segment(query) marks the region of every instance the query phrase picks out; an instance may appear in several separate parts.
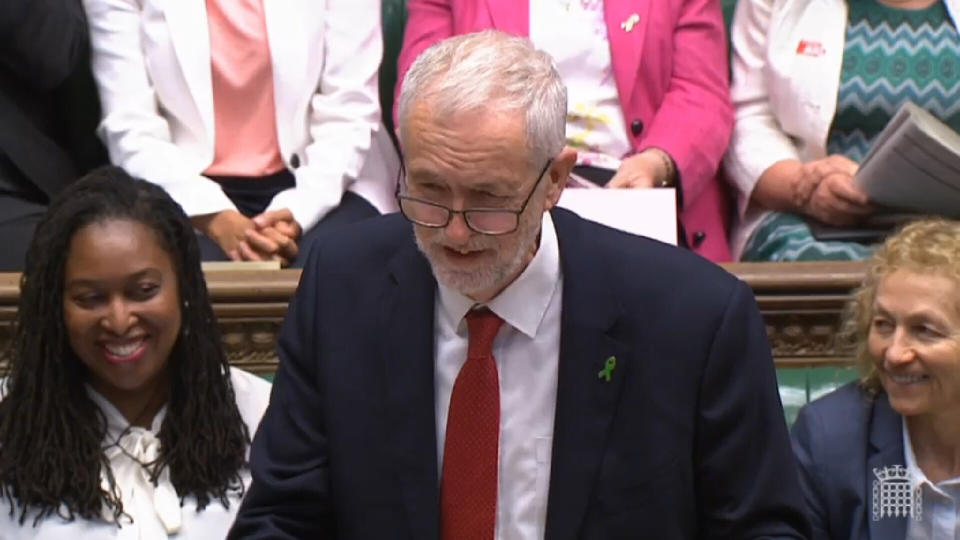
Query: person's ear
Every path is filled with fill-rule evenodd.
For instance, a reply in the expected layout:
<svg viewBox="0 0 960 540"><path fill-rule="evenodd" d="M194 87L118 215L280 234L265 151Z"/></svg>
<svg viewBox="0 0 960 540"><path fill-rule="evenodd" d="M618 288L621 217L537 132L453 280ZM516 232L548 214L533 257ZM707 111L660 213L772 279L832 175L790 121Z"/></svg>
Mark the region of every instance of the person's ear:
<svg viewBox="0 0 960 540"><path fill-rule="evenodd" d="M557 204L571 172L576 163L577 155L577 150L567 146L555 157L548 171L548 183L547 194L545 202L545 210L550 210Z"/></svg>

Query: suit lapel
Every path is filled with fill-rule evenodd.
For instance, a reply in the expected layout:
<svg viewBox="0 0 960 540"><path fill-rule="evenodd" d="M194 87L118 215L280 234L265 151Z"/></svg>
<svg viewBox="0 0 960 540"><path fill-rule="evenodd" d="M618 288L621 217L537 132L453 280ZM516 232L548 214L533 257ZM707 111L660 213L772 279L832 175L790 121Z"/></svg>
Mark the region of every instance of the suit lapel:
<svg viewBox="0 0 960 540"><path fill-rule="evenodd" d="M504 32L514 35L528 37L530 33L529 14L529 2L523 2L515 0L486 0L488 7L490 17L493 23L493 27Z"/></svg>
<svg viewBox="0 0 960 540"><path fill-rule="evenodd" d="M413 538L432 540L439 538L439 480L437 452L434 388L434 300L436 285L426 259L418 252L412 241L388 263L392 280L382 311L379 328L383 329L382 355L385 360L386 400L390 440L403 502L408 514Z"/></svg>
<svg viewBox="0 0 960 540"><path fill-rule="evenodd" d="M214 118L210 42L210 36L205 2L200 1L163 2L162 8L169 31L169 36L186 82L206 132L212 139L214 132Z"/></svg>
<svg viewBox="0 0 960 540"><path fill-rule="evenodd" d="M292 142L287 140L288 134L297 130L289 124L290 112L296 110L298 102L305 93L311 93L319 85L319 75L310 59L311 53L315 58L323 55L324 35L311 36L310 31L321 32L325 15L320 3L303 0L264 0L263 7L271 59L277 128L281 148L292 148Z"/></svg>
<svg viewBox="0 0 960 540"><path fill-rule="evenodd" d="M618 304L604 273L603 262L591 257L588 242L579 236L579 226L574 215L556 210L553 214L557 229L564 280L557 401L545 537L551 539L574 538L581 524L603 456L609 428L616 412L620 394L633 352L627 345L611 336L620 315Z"/></svg>
<svg viewBox="0 0 960 540"><path fill-rule="evenodd" d="M647 25L649 6L652 2L631 2L621 1L604 1L604 12L613 69L622 109L626 111L631 109L630 102L635 84L637 80Z"/></svg>
<svg viewBox="0 0 960 540"><path fill-rule="evenodd" d="M875 471L881 471L886 467L905 466L905 459L902 434L902 418L891 407L885 393L876 398L870 429L870 449L871 453L868 457L866 474L867 484L864 488L864 493L873 495L876 478ZM873 505L876 504L872 498L865 500L866 518L869 523L870 536L871 540L902 540L906 534L906 518L885 517L873 516Z"/></svg>

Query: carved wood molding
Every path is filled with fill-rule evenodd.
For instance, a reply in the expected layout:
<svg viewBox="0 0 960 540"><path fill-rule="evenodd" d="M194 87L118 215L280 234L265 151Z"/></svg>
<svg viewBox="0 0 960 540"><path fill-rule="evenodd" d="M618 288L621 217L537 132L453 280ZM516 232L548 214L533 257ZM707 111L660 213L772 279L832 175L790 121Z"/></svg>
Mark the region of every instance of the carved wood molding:
<svg viewBox="0 0 960 540"><path fill-rule="evenodd" d="M848 364L851 352L837 348L834 341L842 313L853 289L860 283L865 267L863 263L837 262L810 263L733 263L722 266L746 282L753 290L765 322L777 367L792 367ZM252 270L248 271L212 271L206 273L211 299L220 324L221 337L230 362L253 372L268 373L275 371L277 360L275 351L276 337L286 311L288 301L295 290L300 273L294 270L269 271ZM19 274L0 274L0 366L6 365L9 357L12 326L18 300Z"/></svg>
<svg viewBox="0 0 960 540"><path fill-rule="evenodd" d="M843 313L852 297L852 292L862 281L866 267L865 262L809 262L805 263L734 263L723 266L751 286L762 314L777 367L847 365L852 362L852 351L838 346L835 337L840 327Z"/></svg>

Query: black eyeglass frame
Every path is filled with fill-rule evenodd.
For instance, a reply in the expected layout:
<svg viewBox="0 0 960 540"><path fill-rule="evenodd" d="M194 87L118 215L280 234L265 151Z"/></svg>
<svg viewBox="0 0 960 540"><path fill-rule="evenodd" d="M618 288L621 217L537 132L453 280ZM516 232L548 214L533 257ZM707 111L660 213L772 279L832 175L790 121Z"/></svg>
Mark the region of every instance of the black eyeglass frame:
<svg viewBox="0 0 960 540"><path fill-rule="evenodd" d="M491 208L475 208L460 210L455 210L435 202L400 194L400 187L402 180L405 176L405 169L401 166L398 174L402 177L397 179L395 195L402 215L409 221L419 226L438 229L447 227L455 214L461 214L468 228L474 232L490 236L496 236L510 234L516 231L519 226L520 216L525 210L542 179L545 175L553 161L553 158L549 158L540 172L534 184L519 209ZM492 232L479 229L472 224L470 216L476 214L490 214L490 213L513 214L515 218L513 228L504 231ZM413 218L404 211L403 204L404 200L426 205L446 211L446 220L441 224L426 223Z"/></svg>

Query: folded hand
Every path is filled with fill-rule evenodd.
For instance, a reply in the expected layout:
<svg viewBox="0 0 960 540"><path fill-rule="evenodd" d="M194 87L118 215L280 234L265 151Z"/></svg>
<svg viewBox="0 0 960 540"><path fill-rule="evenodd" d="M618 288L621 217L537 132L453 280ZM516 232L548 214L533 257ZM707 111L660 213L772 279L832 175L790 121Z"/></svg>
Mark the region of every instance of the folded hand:
<svg viewBox="0 0 960 540"><path fill-rule="evenodd" d="M800 173L810 178L810 184L815 186L803 207L804 212L822 222L831 225L843 226L853 224L875 211L875 207L869 203L867 195L854 184L853 178L857 171L858 165L844 156L832 155L826 158L804 163Z"/></svg>
<svg viewBox="0 0 960 540"><path fill-rule="evenodd" d="M299 253L298 241L302 233L302 229L293 217L289 209L282 209L263 213L253 218L254 227L245 231L244 241L239 244L239 256L244 260L280 260L283 266L287 266L293 262Z"/></svg>

